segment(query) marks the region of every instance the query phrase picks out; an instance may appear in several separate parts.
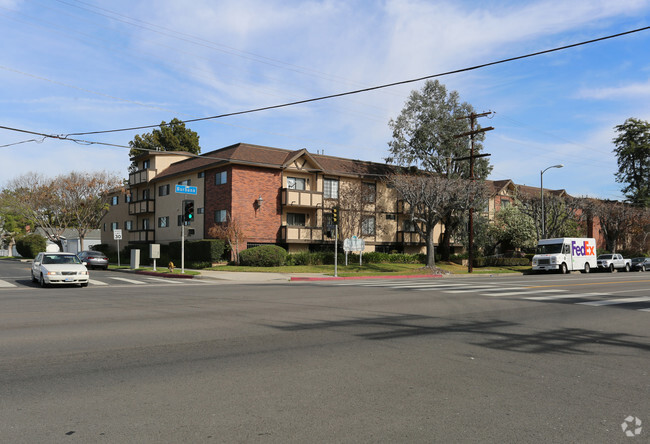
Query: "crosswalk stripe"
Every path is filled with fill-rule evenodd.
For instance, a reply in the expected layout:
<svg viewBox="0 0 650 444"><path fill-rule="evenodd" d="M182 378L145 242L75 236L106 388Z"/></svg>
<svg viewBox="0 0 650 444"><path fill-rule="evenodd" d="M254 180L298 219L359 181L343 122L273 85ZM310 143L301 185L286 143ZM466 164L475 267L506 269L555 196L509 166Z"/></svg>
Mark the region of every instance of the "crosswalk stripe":
<svg viewBox="0 0 650 444"><path fill-rule="evenodd" d="M111 277L111 279L113 279L121 281L138 285L146 285L146 282L129 279L125 278L117 277Z"/></svg>
<svg viewBox="0 0 650 444"><path fill-rule="evenodd" d="M648 309L639 309L638 311L646 312L650 312L650 308L646 308Z"/></svg>
<svg viewBox="0 0 650 444"><path fill-rule="evenodd" d="M515 291L505 291L498 292L482 293L482 295L487 296L495 297L506 296L510 296L530 294L547 293L558 292L562 292L565 290L539 290L531 289L523 291L519 291L518 292L516 288Z"/></svg>
<svg viewBox="0 0 650 444"><path fill-rule="evenodd" d="M0 280L0 287L15 287L17 286L13 284L2 280Z"/></svg>
<svg viewBox="0 0 650 444"><path fill-rule="evenodd" d="M181 282L177 280L171 279L160 278L154 277L147 277L146 279L150 281L161 282L175 284L181 284Z"/></svg>
<svg viewBox="0 0 650 444"><path fill-rule="evenodd" d="M457 289L447 290L442 290L446 293L467 293L480 291L484 291L493 290L495 286L478 286L480 287L475 287L463 288L456 290Z"/></svg>
<svg viewBox="0 0 650 444"><path fill-rule="evenodd" d="M544 296L528 297L523 299L530 300L539 301L559 299L571 299L576 298L574 299L589 297L598 296L602 296L602 294L596 293L581 293L583 294L571 293L573 294L555 295Z"/></svg>
<svg viewBox="0 0 650 444"><path fill-rule="evenodd" d="M96 280L94 279L90 279L89 282L89 284L93 285L102 286L108 286L109 284L105 282Z"/></svg>
<svg viewBox="0 0 650 444"><path fill-rule="evenodd" d="M578 303L578 304L594 306L614 305L621 304L650 301L650 297L635 297L631 298L626 298L612 299L596 301L582 302Z"/></svg>

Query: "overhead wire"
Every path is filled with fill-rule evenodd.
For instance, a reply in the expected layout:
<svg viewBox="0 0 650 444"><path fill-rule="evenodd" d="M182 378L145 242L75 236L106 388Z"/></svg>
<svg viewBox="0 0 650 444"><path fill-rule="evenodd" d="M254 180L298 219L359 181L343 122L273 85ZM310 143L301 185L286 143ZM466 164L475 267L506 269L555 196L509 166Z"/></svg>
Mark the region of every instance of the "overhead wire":
<svg viewBox="0 0 650 444"><path fill-rule="evenodd" d="M649 30L650 26L640 28L576 43L553 48L472 66L406 80L399 81L350 91L338 93L307 99L267 106L246 110L227 113L205 117L183 120L182 123L190 123L248 114L300 105L347 96L359 94L422 81L445 76L462 73L497 65L578 47ZM104 134L110 133L148 129L159 127L159 124L115 129L85 132L69 133L70 136Z"/></svg>

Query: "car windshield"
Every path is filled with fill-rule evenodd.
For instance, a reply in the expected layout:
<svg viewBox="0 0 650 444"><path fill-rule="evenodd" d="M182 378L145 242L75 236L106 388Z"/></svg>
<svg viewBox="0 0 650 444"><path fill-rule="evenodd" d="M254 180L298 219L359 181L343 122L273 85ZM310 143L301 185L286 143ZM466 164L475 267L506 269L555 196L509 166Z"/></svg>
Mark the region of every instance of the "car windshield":
<svg viewBox="0 0 650 444"><path fill-rule="evenodd" d="M44 255L42 263L45 264L81 264L80 260L74 255L56 255Z"/></svg>
<svg viewBox="0 0 650 444"><path fill-rule="evenodd" d="M536 254L554 254L561 253L563 244L561 243L555 243L557 244L552 244L538 245L536 249Z"/></svg>
<svg viewBox="0 0 650 444"><path fill-rule="evenodd" d="M602 255L601 255L596 259L612 259L612 255L610 254L606 254Z"/></svg>

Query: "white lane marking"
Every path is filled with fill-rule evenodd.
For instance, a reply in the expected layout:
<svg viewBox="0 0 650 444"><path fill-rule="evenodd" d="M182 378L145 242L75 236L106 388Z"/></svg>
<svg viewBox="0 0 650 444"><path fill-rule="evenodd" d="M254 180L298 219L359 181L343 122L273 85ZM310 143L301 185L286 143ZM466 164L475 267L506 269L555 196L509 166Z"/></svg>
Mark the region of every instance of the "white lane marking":
<svg viewBox="0 0 650 444"><path fill-rule="evenodd" d="M515 290L515 291L505 291L497 292L483 293L480 295L494 297L506 296L510 296L530 294L547 293L562 292L565 290L543 290L529 289L531 290L519 291Z"/></svg>
<svg viewBox="0 0 650 444"><path fill-rule="evenodd" d="M638 297L634 298L626 298L603 300L599 301L581 302L577 304L595 306L613 305L622 304L650 301L650 297Z"/></svg>
<svg viewBox="0 0 650 444"><path fill-rule="evenodd" d="M584 293L582 294L576 294L554 295L547 296L531 297L525 298L523 299L530 300L543 301L543 300L566 299L576 298L574 299L596 296L604 296L599 293Z"/></svg>
<svg viewBox="0 0 650 444"><path fill-rule="evenodd" d="M458 290L442 290L446 293L466 293L484 291L494 290L496 288L493 286L478 286L474 287L462 288Z"/></svg>
<svg viewBox="0 0 650 444"><path fill-rule="evenodd" d="M147 277L146 279L150 281L161 282L175 284L180 284L183 283L179 281L172 278L167 278Z"/></svg>
<svg viewBox="0 0 650 444"><path fill-rule="evenodd" d="M89 282L89 284L93 285L102 286L108 286L109 284L105 282L96 280L94 279L90 279Z"/></svg>
<svg viewBox="0 0 650 444"><path fill-rule="evenodd" d="M146 285L146 282L129 279L125 278L117 277L110 277L110 279L113 279L121 281L138 285Z"/></svg>
<svg viewBox="0 0 650 444"><path fill-rule="evenodd" d="M0 280L0 287L15 287L17 286L13 284L2 280Z"/></svg>

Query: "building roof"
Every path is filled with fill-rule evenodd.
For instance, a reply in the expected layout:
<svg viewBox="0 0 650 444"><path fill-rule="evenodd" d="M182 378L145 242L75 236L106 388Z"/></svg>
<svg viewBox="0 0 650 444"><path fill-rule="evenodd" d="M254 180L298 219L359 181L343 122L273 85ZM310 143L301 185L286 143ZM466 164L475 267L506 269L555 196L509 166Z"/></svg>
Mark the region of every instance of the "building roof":
<svg viewBox="0 0 650 444"><path fill-rule="evenodd" d="M394 166L372 162L348 159L310 153L306 149L291 150L239 143L174 163L157 175L154 180L162 179L177 175L227 164L249 165L262 167L283 169L293 161L302 156L307 156L316 165L312 170L334 175L368 176L385 175L395 170Z"/></svg>

